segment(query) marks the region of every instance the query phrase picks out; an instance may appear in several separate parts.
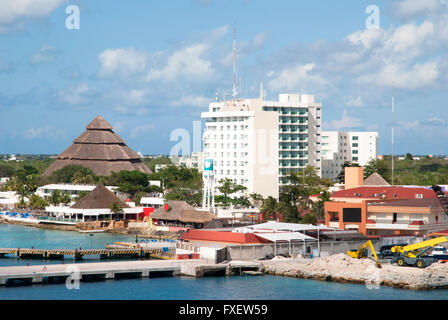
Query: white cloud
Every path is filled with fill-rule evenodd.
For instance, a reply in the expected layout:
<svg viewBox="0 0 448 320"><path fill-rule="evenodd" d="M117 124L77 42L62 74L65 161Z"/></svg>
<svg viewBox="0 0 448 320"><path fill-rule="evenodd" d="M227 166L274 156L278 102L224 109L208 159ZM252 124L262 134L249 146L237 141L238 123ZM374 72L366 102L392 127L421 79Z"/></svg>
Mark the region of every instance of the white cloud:
<svg viewBox="0 0 448 320"><path fill-rule="evenodd" d="M92 89L90 89L87 83L82 83L77 86L64 91L64 90L59 91L59 98L64 102L73 105L78 105L83 103L87 103L88 99L92 93Z"/></svg>
<svg viewBox="0 0 448 320"><path fill-rule="evenodd" d="M136 138L141 135L143 135L155 129L155 126L152 124L147 124L139 126L138 126L132 129L130 133L130 137L132 138Z"/></svg>
<svg viewBox="0 0 448 320"><path fill-rule="evenodd" d="M361 125L361 121L360 119L355 117L348 114L348 110L344 110L342 117L340 120L333 120L331 121L325 126L326 130L342 130L347 128L351 128L360 127Z"/></svg>
<svg viewBox="0 0 448 320"><path fill-rule="evenodd" d="M174 52L171 56L169 56L166 65L160 69L152 68L149 72L146 79L148 81L156 80L169 81L179 81L183 79L186 79L190 81L200 81L211 78L214 72L213 68L210 61L203 58L204 53L209 49L207 45L199 43L200 44L195 44Z"/></svg>
<svg viewBox="0 0 448 320"><path fill-rule="evenodd" d="M388 64L382 68L376 73L362 75L356 79L362 84L367 85L375 84L376 85L393 87L392 85L397 88L413 90L423 88L435 84L440 73L437 62L433 61L430 61L422 64L416 64L412 66L406 66L395 63Z"/></svg>
<svg viewBox="0 0 448 320"><path fill-rule="evenodd" d="M68 0L4 0L0 2L0 32L6 32L12 24L17 23L18 20L22 18L40 18L48 16L48 15L62 4Z"/></svg>
<svg viewBox="0 0 448 320"><path fill-rule="evenodd" d="M175 100L171 102L171 105L177 107L183 107L183 106L187 107L192 106L190 107L195 107L206 108L212 99L206 97L200 96L196 96L189 95L185 96L182 96L179 100Z"/></svg>
<svg viewBox="0 0 448 320"><path fill-rule="evenodd" d="M146 68L146 61L147 59L145 53L137 51L133 48L120 48L116 49L108 49L102 52L98 57L98 59L101 64L101 68L99 72L100 76L109 76L115 74L128 75L132 75L144 72Z"/></svg>
<svg viewBox="0 0 448 320"><path fill-rule="evenodd" d="M237 58L238 62L242 60L246 57L263 48L265 44L269 37L268 32L261 32L254 37L250 43L245 42L241 42L237 43ZM233 46L232 50L228 51L228 53L221 58L219 62L222 66L227 67L231 66L233 63Z"/></svg>
<svg viewBox="0 0 448 320"><path fill-rule="evenodd" d="M395 16L402 18L415 18L421 16L425 16L431 13L438 12L442 8L444 0L404 0L396 3L393 7L393 11Z"/></svg>
<svg viewBox="0 0 448 320"><path fill-rule="evenodd" d="M276 75L272 75L274 78L269 81L268 85L270 89L278 91L284 90L291 91L298 91L303 90L306 88L313 88L325 86L329 83L320 75L312 72L315 68L316 64L312 63L308 63L310 64L300 65L301 64L291 67L286 67Z"/></svg>
<svg viewBox="0 0 448 320"><path fill-rule="evenodd" d="M23 137L26 139L41 139L45 138L45 139L53 137L59 137L65 134L62 130L53 128L52 126L44 126L46 127L34 128L30 128L26 129L23 133Z"/></svg>
<svg viewBox="0 0 448 320"><path fill-rule="evenodd" d="M46 44L42 44L42 45L38 52L32 55L31 58L31 64L48 63L54 61L56 52L55 48L51 46Z"/></svg>
<svg viewBox="0 0 448 320"><path fill-rule="evenodd" d="M149 112L149 110L145 108L141 107L134 107L130 108L129 106L117 105L112 109L121 114L130 115L144 116L148 114Z"/></svg>
<svg viewBox="0 0 448 320"><path fill-rule="evenodd" d="M147 99L147 95L148 91L145 89L131 89L131 90L123 92L121 96L124 104L133 106L137 106L145 104L149 101Z"/></svg>
<svg viewBox="0 0 448 320"><path fill-rule="evenodd" d="M365 105L363 99L364 98L357 96L359 97L350 97L345 100L345 104L350 107L361 107Z"/></svg>

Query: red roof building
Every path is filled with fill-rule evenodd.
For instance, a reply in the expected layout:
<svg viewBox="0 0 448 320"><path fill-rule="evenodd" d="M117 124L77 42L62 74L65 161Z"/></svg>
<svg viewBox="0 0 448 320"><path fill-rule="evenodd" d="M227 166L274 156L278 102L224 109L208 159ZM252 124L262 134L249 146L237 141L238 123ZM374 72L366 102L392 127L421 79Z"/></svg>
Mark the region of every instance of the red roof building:
<svg viewBox="0 0 448 320"><path fill-rule="evenodd" d="M189 231L182 234L181 239L185 241L211 242L221 243L246 244L254 244L271 243L271 241L265 239L257 236L256 234L250 233L241 233L225 231L216 231L200 230L190 229Z"/></svg>
<svg viewBox="0 0 448 320"><path fill-rule="evenodd" d="M423 187L383 186L374 187L368 186L362 186L354 188L332 192L329 200L340 201L361 202L363 200L387 200L410 199L420 199L437 198L437 194L432 189Z"/></svg>

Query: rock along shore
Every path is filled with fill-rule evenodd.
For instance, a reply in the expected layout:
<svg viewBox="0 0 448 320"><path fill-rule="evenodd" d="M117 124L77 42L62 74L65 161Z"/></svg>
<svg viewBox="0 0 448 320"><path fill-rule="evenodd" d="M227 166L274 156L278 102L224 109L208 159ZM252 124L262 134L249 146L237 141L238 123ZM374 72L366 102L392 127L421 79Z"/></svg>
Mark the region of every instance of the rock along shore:
<svg viewBox="0 0 448 320"><path fill-rule="evenodd" d="M415 267L401 267L388 263L384 263L381 268L377 268L375 261L368 259L354 259L342 253L326 257L310 259L275 259L262 261L263 271L268 274L318 280L351 283L367 284L367 286L378 287L382 285L399 288L419 290L425 290L448 287L448 263L435 263L430 266L423 269L419 269Z"/></svg>

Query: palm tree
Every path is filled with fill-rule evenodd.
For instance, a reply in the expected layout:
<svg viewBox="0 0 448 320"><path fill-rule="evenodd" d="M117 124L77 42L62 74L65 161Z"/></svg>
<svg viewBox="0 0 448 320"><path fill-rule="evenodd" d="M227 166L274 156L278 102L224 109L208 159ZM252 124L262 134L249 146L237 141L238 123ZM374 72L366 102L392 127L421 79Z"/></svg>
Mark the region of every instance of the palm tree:
<svg viewBox="0 0 448 320"><path fill-rule="evenodd" d="M50 203L56 206L61 202L61 195L59 190L56 190L51 193L49 201L50 201Z"/></svg>
<svg viewBox="0 0 448 320"><path fill-rule="evenodd" d="M123 213L123 209L120 205L119 203L115 202L114 202L110 205L110 209L113 214L114 214L115 218L114 220L117 220L117 214L119 213Z"/></svg>
<svg viewBox="0 0 448 320"><path fill-rule="evenodd" d="M271 196L267 197L269 198L264 199L263 203L260 208L260 210L263 214L263 219L266 220L270 219L277 220L277 215L279 207L279 203L276 199Z"/></svg>
<svg viewBox="0 0 448 320"><path fill-rule="evenodd" d="M70 204L72 200L70 194L66 192L64 193L63 193L60 199L61 202L65 205L66 205Z"/></svg>

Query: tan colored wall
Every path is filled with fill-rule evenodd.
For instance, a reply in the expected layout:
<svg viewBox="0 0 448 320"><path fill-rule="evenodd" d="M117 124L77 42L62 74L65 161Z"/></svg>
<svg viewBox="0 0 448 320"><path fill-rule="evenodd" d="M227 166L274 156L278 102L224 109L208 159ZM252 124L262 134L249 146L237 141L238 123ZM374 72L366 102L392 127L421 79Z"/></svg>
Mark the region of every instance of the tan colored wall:
<svg viewBox="0 0 448 320"><path fill-rule="evenodd" d="M363 168L361 167L345 167L345 189L349 189L358 187L363 185Z"/></svg>

